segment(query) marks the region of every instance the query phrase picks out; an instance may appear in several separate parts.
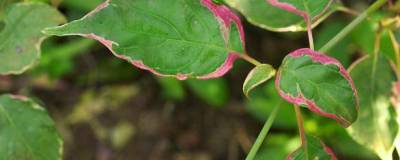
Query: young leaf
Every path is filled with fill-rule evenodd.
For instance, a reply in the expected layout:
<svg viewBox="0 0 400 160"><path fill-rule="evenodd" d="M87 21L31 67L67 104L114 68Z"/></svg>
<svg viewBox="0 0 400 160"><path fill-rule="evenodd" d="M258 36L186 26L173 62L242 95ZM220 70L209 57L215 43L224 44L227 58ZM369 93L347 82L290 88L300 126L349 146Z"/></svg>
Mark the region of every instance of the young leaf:
<svg viewBox="0 0 400 160"><path fill-rule="evenodd" d="M349 75L343 66L337 60L312 50L306 48L297 50L289 54L284 60L278 72L276 80L276 87L282 97L288 101L297 105L306 106L312 111L323 116L337 120L342 126L347 127L355 121L357 117L358 101L357 93L353 83Z"/></svg>
<svg viewBox="0 0 400 160"><path fill-rule="evenodd" d="M243 93L248 97L251 90L270 79L274 76L275 76L276 71L275 70L271 65L267 64L264 64L257 66L253 69L250 72L247 76L245 82L244 80L243 89Z"/></svg>
<svg viewBox="0 0 400 160"><path fill-rule="evenodd" d="M383 55L379 55L376 59L368 56L355 63L350 69L350 74L354 81L360 97L360 115L355 123L347 129L350 136L356 141L374 152L383 159L391 159L394 148L394 141L398 131L398 124L396 124L396 117L394 109L390 101L392 84L396 79L395 75L388 60Z"/></svg>
<svg viewBox="0 0 400 160"><path fill-rule="evenodd" d="M8 95L0 95L0 144L0 159L5 160L26 160L30 159L41 160L54 160L61 159L62 151L62 144L63 142L55 127L55 124L49 116L46 110L27 98L23 97Z"/></svg>
<svg viewBox="0 0 400 160"><path fill-rule="evenodd" d="M155 0L151 1L147 0L108 0L79 20L73 21L62 26L48 29L44 32L48 34L61 36L78 35L97 40L107 47L114 55L131 63L139 68L147 70L161 76L168 76L175 77L182 80L191 77L202 79L215 78L221 76L230 70L235 59L244 53L244 34L239 18L230 11L226 6L214 4L211 0Z"/></svg>
<svg viewBox="0 0 400 160"><path fill-rule="evenodd" d="M225 0L226 3L231 7L237 10L243 14L249 22L259 27L269 30L282 32L291 31L306 31L306 26L302 17L296 15L275 7L264 0ZM312 18L313 26L318 25L323 19L327 17L334 12L334 8L330 4L333 0L315 0L301 1L300 0L293 2L287 2L305 11L308 7L308 12ZM285 2L285 0L280 1Z"/></svg>
<svg viewBox="0 0 400 160"><path fill-rule="evenodd" d="M304 142L301 147L287 157L287 160L337 160L336 156L335 155L331 149L327 146L320 140L314 136L306 135L306 139L307 141L304 145Z"/></svg>
<svg viewBox="0 0 400 160"><path fill-rule="evenodd" d="M39 57L40 55L40 43L47 37L41 33L41 30L47 27L55 26L65 21L64 16L55 9L45 4L31 2L33 3L19 3L11 6L6 10L5 27L0 33L0 74L19 74L30 68Z"/></svg>

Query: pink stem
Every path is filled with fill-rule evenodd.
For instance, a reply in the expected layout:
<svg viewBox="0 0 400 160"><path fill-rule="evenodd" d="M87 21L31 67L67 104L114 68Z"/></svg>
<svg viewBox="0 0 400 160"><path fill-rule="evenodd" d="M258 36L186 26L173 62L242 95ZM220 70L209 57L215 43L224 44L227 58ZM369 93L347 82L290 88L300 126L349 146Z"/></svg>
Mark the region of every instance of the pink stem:
<svg viewBox="0 0 400 160"><path fill-rule="evenodd" d="M312 21L308 13L304 11L300 10L294 6L290 4L282 2L279 2L279 0L267 0L267 2L273 6L274 6L281 9L291 12L300 16L303 17L307 26L308 37L309 41L310 49L314 50L314 43L312 31Z"/></svg>

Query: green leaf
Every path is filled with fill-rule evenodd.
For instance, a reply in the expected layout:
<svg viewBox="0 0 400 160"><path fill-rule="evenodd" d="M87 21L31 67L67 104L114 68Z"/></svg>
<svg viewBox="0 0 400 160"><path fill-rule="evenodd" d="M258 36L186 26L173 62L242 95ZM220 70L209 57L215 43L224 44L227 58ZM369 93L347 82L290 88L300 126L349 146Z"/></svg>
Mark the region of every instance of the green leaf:
<svg viewBox="0 0 400 160"><path fill-rule="evenodd" d="M224 0L212 0L212 2L216 4L221 5L225 3Z"/></svg>
<svg viewBox="0 0 400 160"><path fill-rule="evenodd" d="M391 99L392 101L393 106L396 108L397 113L397 117L398 127L399 125L400 126L400 82L398 78L398 82L394 83L393 88L393 94ZM398 135L397 134L396 143L396 149L398 153L398 154L400 158L400 127L399 128Z"/></svg>
<svg viewBox="0 0 400 160"><path fill-rule="evenodd" d="M396 140L396 149L399 157L400 157L400 138L397 138L397 140ZM400 137L400 134L397 136ZM399 122L398 122L400 124L400 120L399 120ZM399 118L400 119L400 118Z"/></svg>
<svg viewBox="0 0 400 160"><path fill-rule="evenodd" d="M315 137L314 136L306 135L306 138L307 142L294 152L289 155L287 159L290 160L335 160L337 159L335 155L331 149L325 145L322 141Z"/></svg>
<svg viewBox="0 0 400 160"><path fill-rule="evenodd" d="M276 72L274 68L271 65L267 64L262 64L258 66L257 66L253 69L250 72L247 76L244 83L243 87L243 91L244 93L247 97L249 96L249 92L256 87L270 79L274 76Z"/></svg>
<svg viewBox="0 0 400 160"><path fill-rule="evenodd" d="M33 3L19 3L11 6L6 10L5 27L0 33L0 74L20 74L32 66L40 56L40 48L41 42L47 37L41 33L41 30L47 27L55 26L65 21L64 16L55 9L45 4L31 2Z"/></svg>
<svg viewBox="0 0 400 160"><path fill-rule="evenodd" d="M56 129L55 125L45 109L32 101L24 97L8 95L0 95L0 144L0 159L5 160L57 160L62 158L62 140Z"/></svg>
<svg viewBox="0 0 400 160"><path fill-rule="evenodd" d="M354 29L351 33L350 36L352 39L352 41L356 46L358 48L364 53L368 54L372 54L374 50L374 41L373 41L375 38L375 30L373 24L368 21L364 21L356 27Z"/></svg>
<svg viewBox="0 0 400 160"><path fill-rule="evenodd" d="M147 70L161 76L168 76L175 77L182 80L191 77L203 79L214 78L219 77L226 73L232 67L234 60L238 58L240 54L245 53L243 44L244 36L242 27L239 18L235 15L226 7L222 5L217 5L208 0L198 0L194 1L182 0L155 0L151 1L145 0L108 0L87 15L82 18L59 27L51 28L44 31L48 34L61 36L78 35L97 40L110 49L115 56L128 61L139 68Z"/></svg>
<svg viewBox="0 0 400 160"><path fill-rule="evenodd" d="M396 56L396 47L392 44L397 43L399 42L395 41L392 41L391 37L390 36L389 30L385 29L384 29L381 34L380 41L381 39L380 46L381 44L380 50L381 48L381 53L383 54L389 59L393 62L397 63ZM395 36L394 39L392 40L395 40Z"/></svg>
<svg viewBox="0 0 400 160"><path fill-rule="evenodd" d="M278 72L276 80L276 85L280 95L285 99L291 103L307 107L312 111L323 116L334 119L339 122L342 126L347 127L355 121L357 117L358 99L354 85L350 77L344 67L335 59L309 49L299 49L289 54L284 60Z"/></svg>
<svg viewBox="0 0 400 160"><path fill-rule="evenodd" d="M10 5L11 5L15 3L25 1L23 0L1 0L0 3L0 21L2 21L5 15L6 8ZM48 2L51 0L29 0L29 2Z"/></svg>
<svg viewBox="0 0 400 160"><path fill-rule="evenodd" d="M319 137L333 148L335 152L335 154L340 155L347 158L351 157L356 160L378 160L379 158L372 152L366 148L362 145L353 140L346 131L346 129L340 126L335 124L337 122L330 121L327 119L320 117L316 117L316 115L309 115L311 116L306 115L304 125L306 133Z"/></svg>
<svg viewBox="0 0 400 160"><path fill-rule="evenodd" d="M360 115L357 121L351 126L347 130L351 137L359 143L373 151L384 160L392 159L392 153L394 149L394 141L398 131L398 124L396 124L396 117L394 109L390 102L392 83L396 81L395 73L394 73L388 60L384 57L380 55L375 59L369 56L365 57L354 64L350 69L350 73L354 81L360 97Z"/></svg>
<svg viewBox="0 0 400 160"><path fill-rule="evenodd" d="M18 1L19 0L4 0L0 1L0 21L2 21L4 17L5 12L4 14L4 12L8 5L9 5Z"/></svg>
<svg viewBox="0 0 400 160"><path fill-rule="evenodd" d="M267 30L283 32L290 31L306 31L306 26L303 17L294 14L273 6L264 0L225 0L226 3L231 7L237 10L244 15L249 22L257 26ZM313 22L313 26L317 26L322 20L330 15L334 10L333 5L330 6L331 0L307 0L309 1L301 0L280 0L281 2L285 2L290 4L296 7L301 10L305 11L311 15Z"/></svg>
<svg viewBox="0 0 400 160"><path fill-rule="evenodd" d="M157 80L162 88L162 92L165 97L169 99L177 101L181 101L185 99L186 93L182 82L174 78L164 77L157 77Z"/></svg>
<svg viewBox="0 0 400 160"><path fill-rule="evenodd" d="M363 53L368 54L373 54L374 50L374 40L376 37L376 33L379 27L380 20L384 20L381 18L386 16L382 13L380 12L376 12L372 14L371 14L368 19L362 22L356 27L353 30L349 35L355 45L356 48Z"/></svg>
<svg viewBox="0 0 400 160"><path fill-rule="evenodd" d="M398 29L394 31L395 36L397 41L400 42L400 25Z"/></svg>
<svg viewBox="0 0 400 160"><path fill-rule="evenodd" d="M186 81L191 91L201 99L205 101L205 102L213 107L220 108L224 106L227 102L229 99L229 88L225 79L221 78L217 78L219 79L202 80L190 79Z"/></svg>

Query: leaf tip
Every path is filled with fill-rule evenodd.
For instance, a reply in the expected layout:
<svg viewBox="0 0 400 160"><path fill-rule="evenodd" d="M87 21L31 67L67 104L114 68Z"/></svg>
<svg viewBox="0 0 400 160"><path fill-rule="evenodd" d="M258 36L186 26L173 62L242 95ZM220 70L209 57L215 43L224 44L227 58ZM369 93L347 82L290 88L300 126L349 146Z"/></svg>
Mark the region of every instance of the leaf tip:
<svg viewBox="0 0 400 160"><path fill-rule="evenodd" d="M53 36L63 36L68 34L68 28L67 30L68 24L68 23L63 25L57 26L44 28L41 32L42 33L46 35Z"/></svg>

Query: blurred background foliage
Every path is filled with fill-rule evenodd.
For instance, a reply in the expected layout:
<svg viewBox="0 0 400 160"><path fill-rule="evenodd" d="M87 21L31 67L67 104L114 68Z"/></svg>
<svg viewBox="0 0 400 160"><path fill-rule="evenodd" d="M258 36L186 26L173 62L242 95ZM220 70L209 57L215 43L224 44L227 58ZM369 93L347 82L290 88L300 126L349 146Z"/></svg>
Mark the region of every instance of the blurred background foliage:
<svg viewBox="0 0 400 160"><path fill-rule="evenodd" d="M282 106L271 131L257 156L261 160L281 160L298 147L297 127L293 108L279 97L272 81L255 90L248 100L242 95L241 86L251 66L243 62L237 62L233 70L223 78L203 81L193 79L182 81L170 78L161 78L135 68L129 64L112 56L108 50L95 41L76 37L58 38L54 37L46 40L42 46L43 50L40 62L27 73L21 76L0 76L0 91L28 95L35 98L48 108L65 140L65 160L87 159L107 160L112 159L169 159L186 160L231 159L229 160L243 159L250 148L264 122L268 117L274 106ZM253 26L244 21L248 48L251 54L261 60L278 66L284 56L292 50L308 45L305 33L272 33ZM349 137L343 128L331 120L306 112L305 127L308 132L320 137L331 147L340 159L353 160L374 160L378 158L369 151L356 143ZM358 27L328 54L337 58L347 67L355 60L363 55L372 53L377 22L386 16L382 13L378 13ZM315 29L316 48L320 48L355 17L338 11ZM104 0L31 0L45 2L59 8L66 16L69 21L80 18ZM360 12L369 5L369 1L345 1L346 6ZM388 36L384 33L382 37L382 52L389 57L394 56L394 51L389 49ZM0 21L7 3L19 0L1 0L0 5ZM0 23L0 31L4 24Z"/></svg>

